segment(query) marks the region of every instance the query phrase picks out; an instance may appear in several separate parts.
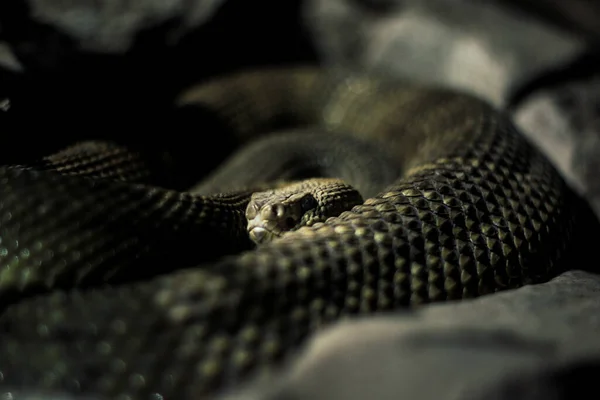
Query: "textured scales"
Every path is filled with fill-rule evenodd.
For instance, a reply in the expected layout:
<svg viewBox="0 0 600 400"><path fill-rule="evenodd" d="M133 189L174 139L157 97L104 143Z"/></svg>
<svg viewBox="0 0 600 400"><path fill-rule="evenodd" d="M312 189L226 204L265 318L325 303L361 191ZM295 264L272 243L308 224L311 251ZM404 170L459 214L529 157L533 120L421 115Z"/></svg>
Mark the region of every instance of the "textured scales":
<svg viewBox="0 0 600 400"><path fill-rule="evenodd" d="M397 178L400 164L395 157L391 157L385 144L353 137L347 133L339 133L316 127L279 131L262 136L242 147L231 155L197 185L192 190L206 194L226 191L237 190L241 187L253 186L257 184L267 184L271 189L277 187L274 183L294 181L317 177L340 179L355 188L365 198L374 196Z"/></svg>
<svg viewBox="0 0 600 400"><path fill-rule="evenodd" d="M191 193L182 193L140 183L150 180L151 173L140 157L124 148L109 143L85 142L45 158L32 166L18 166L0 167L0 296L3 305L27 293L77 286L96 286L109 283L143 279L174 270L172 259L177 260L179 268L210 260L222 255L251 248L245 229L244 210L254 190L208 196L198 196Z"/></svg>
<svg viewBox="0 0 600 400"><path fill-rule="evenodd" d="M201 398L235 386L253 373L268 372L317 329L344 316L377 312L428 302L467 298L547 280L564 270L575 227L580 227L580 204L545 158L529 145L508 120L477 99L452 92L305 69L250 72L208 82L184 94L180 103L206 107L231 124L231 133L241 145L272 127L275 121L296 124L315 124L375 141L380 139L402 163L397 180L380 194L328 221L301 228L255 250L139 283L39 296L11 305L0 318L0 376L3 388L49 393L82 393L96 398L151 399ZM169 238L168 225L192 232L214 231L214 223L226 217L228 208L207 199L189 202L190 196L138 184L2 169L0 205L2 288L29 286L50 274L66 286L78 284L70 268L79 268L77 252L96 261L93 269L110 269L117 264L136 265L142 271L158 267L164 273L182 266L181 259L210 250L211 244L155 240L149 247L141 244L159 230L161 239ZM117 230L99 219L89 225L95 235L83 236L81 223L65 219L89 214L115 215L108 221L120 221ZM157 262L146 256L141 264L132 261L133 253L122 249L136 249L168 255ZM35 252L38 240L50 251L44 258L23 258L23 251ZM49 218L45 207L56 213L62 217ZM31 268L28 276L21 276L24 266Z"/></svg>

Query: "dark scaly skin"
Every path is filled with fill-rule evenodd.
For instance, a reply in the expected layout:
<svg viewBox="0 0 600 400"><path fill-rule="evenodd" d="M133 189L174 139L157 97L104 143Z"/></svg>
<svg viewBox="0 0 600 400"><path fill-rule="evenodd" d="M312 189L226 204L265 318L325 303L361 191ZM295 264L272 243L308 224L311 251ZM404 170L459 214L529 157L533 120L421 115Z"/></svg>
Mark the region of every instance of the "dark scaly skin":
<svg viewBox="0 0 600 400"><path fill-rule="evenodd" d="M284 233L302 226L309 226L350 209L355 205L363 203L365 198L374 196L397 178L400 163L390 156L384 143L355 138L347 134L334 133L318 127L279 131L257 139L232 154L192 190L208 194L263 183L270 186L269 190L254 192L246 210L249 237L258 244L263 244Z"/></svg>
<svg viewBox="0 0 600 400"><path fill-rule="evenodd" d="M178 192L151 185L153 175L140 156L121 146L102 142L84 142L45 158L32 165L0 167L0 239L0 297L3 306L24 295L57 288L84 287L143 279L251 248L245 228L233 229L246 223L244 210L254 190L248 190L209 196Z"/></svg>
<svg viewBox="0 0 600 400"><path fill-rule="evenodd" d="M192 189L198 192L208 194L217 192L237 190L241 187L267 182L272 188L273 182L285 182L302 180L316 176L340 179L359 191L364 198L372 197L397 178L400 163L388 155L386 144L350 137L348 133L336 134L314 127L302 129L280 131L258 138L231 155L213 171L198 185Z"/></svg>
<svg viewBox="0 0 600 400"><path fill-rule="evenodd" d="M399 179L379 195L329 221L292 232L281 239L250 252L136 284L36 297L12 306L0 317L0 368L3 388L28 390L45 393L80 393L101 398L146 399L199 399L238 384L251 373L268 372L317 329L344 316L381 312L428 302L468 298L548 280L566 268L575 229L583 225L580 203L547 161L514 128L509 121L475 98L446 91L379 82L361 78L347 80L302 69L294 71L268 71L216 80L184 96L182 102L207 106L232 123L232 131L241 144L270 127L274 119L315 123L375 140L383 140L403 163ZM23 178L3 172L2 212L6 215L7 196L24 193L17 186ZM46 176L33 174L49 192L43 196L25 192L40 203L59 196ZM10 220L0 219L3 238ZM33 243L24 239L19 249L29 248ZM66 260L69 254L55 255L55 260ZM108 183L101 190L113 190Z"/></svg>

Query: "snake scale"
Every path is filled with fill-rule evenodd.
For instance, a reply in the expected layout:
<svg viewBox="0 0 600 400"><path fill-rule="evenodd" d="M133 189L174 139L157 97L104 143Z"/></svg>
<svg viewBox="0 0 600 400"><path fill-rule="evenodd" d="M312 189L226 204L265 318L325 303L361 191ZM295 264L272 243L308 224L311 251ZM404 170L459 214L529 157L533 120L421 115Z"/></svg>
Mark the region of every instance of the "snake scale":
<svg viewBox="0 0 600 400"><path fill-rule="evenodd" d="M253 188L209 194L175 190L155 185L144 155L107 142L84 142L29 165L11 165L0 168L0 292L5 304L0 319L0 387L17 399L32 393L50 399L73 394L95 399L199 399L236 386L249 377L268 373L317 330L343 317L389 311L431 302L469 298L548 280L570 266L580 228L591 221L580 199L572 193L545 157L516 130L508 118L477 98L449 90L410 84L384 78L304 67L246 71L212 79L183 93L177 105L207 110L224 124L237 146L244 146L264 133L284 127L319 126L323 130L383 144L398 164L392 183L356 207L322 223L299 229L254 250L243 228L244 210ZM212 151L206 140L197 153Z"/></svg>

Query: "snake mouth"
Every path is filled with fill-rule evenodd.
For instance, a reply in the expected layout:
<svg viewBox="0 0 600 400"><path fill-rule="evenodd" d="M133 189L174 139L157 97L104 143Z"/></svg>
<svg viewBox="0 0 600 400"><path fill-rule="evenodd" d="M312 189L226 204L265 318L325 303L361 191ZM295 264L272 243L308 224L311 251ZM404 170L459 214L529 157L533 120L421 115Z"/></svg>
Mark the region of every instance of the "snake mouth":
<svg viewBox="0 0 600 400"><path fill-rule="evenodd" d="M251 240L258 244L263 244L269 242L278 237L281 236L279 233L269 230L263 227L258 227L258 226L250 229L248 233Z"/></svg>
<svg viewBox="0 0 600 400"><path fill-rule="evenodd" d="M248 220L247 231L250 238L254 243L259 244L267 243L279 237L289 229L288 227L282 225L281 217L276 214L271 206L266 206L261 209L261 212L257 213L253 218Z"/></svg>

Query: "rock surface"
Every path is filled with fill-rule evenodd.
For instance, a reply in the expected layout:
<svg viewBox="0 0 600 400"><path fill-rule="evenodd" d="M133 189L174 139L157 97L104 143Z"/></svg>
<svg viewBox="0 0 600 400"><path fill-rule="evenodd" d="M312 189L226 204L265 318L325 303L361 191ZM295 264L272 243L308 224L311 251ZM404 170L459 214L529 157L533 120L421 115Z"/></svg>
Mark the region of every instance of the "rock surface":
<svg viewBox="0 0 600 400"><path fill-rule="evenodd" d="M494 2L455 1L447 0L388 0L382 11L380 1L366 0L360 2L351 0L309 0L305 6L305 19L315 39L315 43L324 62L329 64L350 66L361 70L386 72L407 79L453 87L482 97L499 107L506 106L513 91L546 70L570 61L584 51L585 45L582 39L518 11L502 7Z"/></svg>

